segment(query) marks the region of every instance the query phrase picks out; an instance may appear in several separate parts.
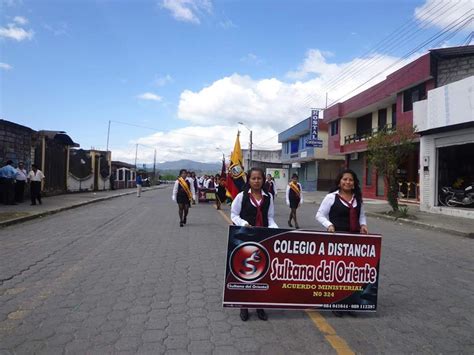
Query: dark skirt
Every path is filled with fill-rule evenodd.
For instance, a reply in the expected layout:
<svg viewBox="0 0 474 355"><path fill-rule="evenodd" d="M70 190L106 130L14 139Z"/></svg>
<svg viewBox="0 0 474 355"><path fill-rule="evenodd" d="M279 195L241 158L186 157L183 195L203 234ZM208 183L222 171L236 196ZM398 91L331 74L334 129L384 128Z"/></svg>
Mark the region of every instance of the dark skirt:
<svg viewBox="0 0 474 355"><path fill-rule="evenodd" d="M188 195L180 195L178 194L176 199L178 204L188 204L189 206L190 202L190 201L188 197L186 196Z"/></svg>
<svg viewBox="0 0 474 355"><path fill-rule="evenodd" d="M300 201L300 199L290 199L290 207L291 209L295 209L298 208Z"/></svg>

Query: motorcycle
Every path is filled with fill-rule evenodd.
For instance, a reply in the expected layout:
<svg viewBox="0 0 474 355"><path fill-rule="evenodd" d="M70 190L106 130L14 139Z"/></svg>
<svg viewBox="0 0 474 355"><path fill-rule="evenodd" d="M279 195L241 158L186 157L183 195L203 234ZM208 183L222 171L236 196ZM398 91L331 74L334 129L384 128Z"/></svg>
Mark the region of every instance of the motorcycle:
<svg viewBox="0 0 474 355"><path fill-rule="evenodd" d="M438 197L439 203L444 206L454 207L467 206L474 205L474 183L464 189L455 189L451 187L442 187L440 193Z"/></svg>

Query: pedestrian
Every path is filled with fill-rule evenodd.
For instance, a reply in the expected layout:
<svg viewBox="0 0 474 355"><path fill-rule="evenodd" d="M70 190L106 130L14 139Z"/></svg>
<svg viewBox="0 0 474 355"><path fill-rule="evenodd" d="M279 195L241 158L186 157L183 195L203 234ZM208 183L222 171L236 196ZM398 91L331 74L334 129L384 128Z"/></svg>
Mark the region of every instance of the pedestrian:
<svg viewBox="0 0 474 355"><path fill-rule="evenodd" d="M20 161L18 164L18 166L15 179L16 180L15 187L15 200L20 203L23 202L24 198L24 190L26 183L28 175L27 171L24 167L24 163Z"/></svg>
<svg viewBox="0 0 474 355"><path fill-rule="evenodd" d="M316 214L316 220L324 226L328 232L344 232L368 234L368 230L360 186L358 178L355 172L349 169L344 169L337 177L335 181L335 185L325 197L322 202ZM344 312L338 311L333 311L333 314L338 317L342 317ZM356 313L348 312L349 315L355 316Z"/></svg>
<svg viewBox="0 0 474 355"><path fill-rule="evenodd" d="M225 178L221 177L219 180L219 183L216 190L216 209L219 210L221 209L221 205L226 199L226 188L225 183L226 185Z"/></svg>
<svg viewBox="0 0 474 355"><path fill-rule="evenodd" d="M193 193L192 185L186 178L187 169L181 169L179 173L179 177L175 182L172 195L172 200L177 202L179 210L180 226L183 227L187 222L187 217L191 201L196 198Z"/></svg>
<svg viewBox="0 0 474 355"><path fill-rule="evenodd" d="M5 164L0 170L0 190L2 199L4 204L9 205L16 205L15 198L15 179L17 171L13 166L13 160L8 160Z"/></svg>
<svg viewBox="0 0 474 355"><path fill-rule="evenodd" d="M42 204L41 195L42 182L45 177L41 170L39 170L36 164L32 164L32 169L29 173L28 178L29 183L30 181L30 189L31 205L36 205L36 199L40 205Z"/></svg>
<svg viewBox="0 0 474 355"><path fill-rule="evenodd" d="M298 180L298 174L293 174L290 182L287 186L286 191L286 203L289 208L290 206L290 213L288 223L288 227L293 227L292 220L294 220L295 224L295 228L298 229L299 227L297 219L296 211L299 206L302 205L303 201L302 187Z"/></svg>
<svg viewBox="0 0 474 355"><path fill-rule="evenodd" d="M260 168L252 168L248 174L248 182L244 187L243 191L236 196L231 206L231 219L234 224L238 226L258 227L279 228L274 220L274 208L273 197L263 190L263 186L265 178L265 172ZM241 307L240 314L241 321L247 321L249 317L248 309ZM257 309L257 315L259 319L264 320L268 319L267 315L263 309Z"/></svg>
<svg viewBox="0 0 474 355"><path fill-rule="evenodd" d="M267 178L264 185L264 189L269 192L272 196L274 201L277 194L277 193L273 179L271 174L267 174Z"/></svg>
<svg viewBox="0 0 474 355"><path fill-rule="evenodd" d="M137 193L137 197L141 197L141 193L143 184L143 180L140 174L137 174L136 177L136 183Z"/></svg>
<svg viewBox="0 0 474 355"><path fill-rule="evenodd" d="M193 198L192 199L192 204L194 204L195 206L196 202L195 195L196 191L194 187L194 180L190 171L187 171L186 176L186 181L188 181L190 185L190 187L192 194ZM191 204L190 203L189 208L191 208Z"/></svg>

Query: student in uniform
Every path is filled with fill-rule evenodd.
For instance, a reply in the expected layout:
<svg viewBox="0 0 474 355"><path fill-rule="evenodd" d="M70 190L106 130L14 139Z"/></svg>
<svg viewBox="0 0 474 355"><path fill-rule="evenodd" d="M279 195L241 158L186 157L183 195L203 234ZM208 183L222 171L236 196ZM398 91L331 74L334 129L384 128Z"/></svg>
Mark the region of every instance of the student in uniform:
<svg viewBox="0 0 474 355"><path fill-rule="evenodd" d="M328 232L343 232L368 234L367 224L358 177L354 171L347 169L339 174L336 179L334 188L331 189L329 194L324 198L316 214L316 220L326 228ZM341 311L333 311L333 314L338 317L342 317L345 313ZM357 315L352 312L345 312L351 316Z"/></svg>
<svg viewBox="0 0 474 355"><path fill-rule="evenodd" d="M180 175L176 181L173 189L172 200L177 202L179 209L180 227L182 227L186 224L189 207L191 202L195 197L193 193L192 185L186 178L187 171L185 169L181 169L179 175Z"/></svg>
<svg viewBox="0 0 474 355"><path fill-rule="evenodd" d="M271 174L267 174L267 178L265 182L264 187L265 191L268 191L272 196L274 201L277 194L277 193L273 179Z"/></svg>
<svg viewBox="0 0 474 355"><path fill-rule="evenodd" d="M41 195L42 182L45 177L41 170L39 170L36 164L32 164L32 169L29 173L28 178L29 183L30 181L30 189L31 205L36 205L36 199L40 205L42 204Z"/></svg>
<svg viewBox="0 0 474 355"><path fill-rule="evenodd" d="M291 182L287 185L286 192L286 202L287 206L291 209L288 222L288 227L293 227L292 222L293 218L295 223L295 228L298 229L299 227L296 214L297 209L303 202L302 186L298 181L298 175L293 173Z"/></svg>
<svg viewBox="0 0 474 355"><path fill-rule="evenodd" d="M221 209L221 205L226 199L226 188L225 184L226 184L225 178L221 177L219 180L219 183L216 189L216 209L219 210Z"/></svg>
<svg viewBox="0 0 474 355"><path fill-rule="evenodd" d="M231 210L231 219L235 225L239 226L258 227L279 228L274 220L274 208L273 197L263 190L263 186L265 178L265 174L263 170L259 168L252 168L248 174L248 181L243 190L237 195L232 203ZM247 321L249 317L248 309L242 308L240 312L240 317L243 321ZM257 314L259 319L264 320L268 319L267 315L263 309L257 309Z"/></svg>

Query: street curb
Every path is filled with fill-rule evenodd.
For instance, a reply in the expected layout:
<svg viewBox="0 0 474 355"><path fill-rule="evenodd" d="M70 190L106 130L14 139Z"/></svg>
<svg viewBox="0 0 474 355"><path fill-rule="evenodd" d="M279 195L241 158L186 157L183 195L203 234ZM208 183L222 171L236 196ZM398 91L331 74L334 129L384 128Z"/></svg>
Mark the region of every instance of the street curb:
<svg viewBox="0 0 474 355"><path fill-rule="evenodd" d="M114 195L102 197L91 200L85 201L75 204L68 206L58 208L53 210L41 212L36 214L31 215L12 219L0 222L0 228L1 228L21 223L54 214L68 210L91 204L115 198L129 195L136 194L136 190L132 191ZM152 187L154 188L143 189L142 192L150 191L165 188L163 187Z"/></svg>
<svg viewBox="0 0 474 355"><path fill-rule="evenodd" d="M398 218L386 215L381 213L371 212L366 211L366 215L368 216L380 218L413 225L423 228L427 229L440 231L453 234L467 238L474 239L474 233L464 232L452 229L436 226L431 225L417 221L404 218Z"/></svg>

